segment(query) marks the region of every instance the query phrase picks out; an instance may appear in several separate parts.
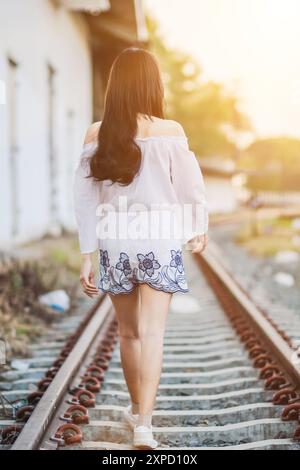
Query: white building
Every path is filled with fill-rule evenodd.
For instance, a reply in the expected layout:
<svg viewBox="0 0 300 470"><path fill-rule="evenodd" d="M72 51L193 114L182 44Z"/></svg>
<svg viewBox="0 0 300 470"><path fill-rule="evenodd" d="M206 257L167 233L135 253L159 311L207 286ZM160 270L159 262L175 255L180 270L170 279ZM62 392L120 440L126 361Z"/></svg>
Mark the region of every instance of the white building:
<svg viewBox="0 0 300 470"><path fill-rule="evenodd" d="M73 229L75 225L72 206L71 187L74 168L80 152L85 131L93 120L101 118L105 83L112 60L119 51L132 44L140 43L146 39L143 14L139 0L0 0L0 166L1 186L0 209L0 248L4 248L33 239L60 228Z"/></svg>

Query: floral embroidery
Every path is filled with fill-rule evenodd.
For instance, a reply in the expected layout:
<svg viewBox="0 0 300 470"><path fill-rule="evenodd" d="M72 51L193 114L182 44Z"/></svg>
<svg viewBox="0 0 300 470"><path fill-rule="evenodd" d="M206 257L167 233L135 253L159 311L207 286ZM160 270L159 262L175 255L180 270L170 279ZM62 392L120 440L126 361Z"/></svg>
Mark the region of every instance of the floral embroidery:
<svg viewBox="0 0 300 470"><path fill-rule="evenodd" d="M121 253L120 256L119 261L116 266L116 269L121 271L123 272L125 276L127 276L132 273L132 271L128 255L125 253Z"/></svg>
<svg viewBox="0 0 300 470"><path fill-rule="evenodd" d="M175 251L176 250L171 250L171 254L172 258L170 265L172 267L177 268L180 273L183 273L184 269L183 265L182 254L181 250Z"/></svg>
<svg viewBox="0 0 300 470"><path fill-rule="evenodd" d="M154 274L155 270L159 269L161 266L155 258L153 252L149 252L151 253L145 255L139 254L138 253L137 257L139 261L139 269L140 269L144 272L151 278Z"/></svg>
<svg viewBox="0 0 300 470"><path fill-rule="evenodd" d="M131 292L139 284L145 283L157 290L172 293L179 292L188 292L183 263L181 250L170 250L170 256L168 264L162 265L156 258L153 252L144 255L140 253L137 256L137 266L133 268L135 262L133 259L131 263L127 253L121 252L118 261L115 265L110 263L108 252L100 250L100 277L98 286L101 290L112 294L127 293Z"/></svg>
<svg viewBox="0 0 300 470"><path fill-rule="evenodd" d="M108 252L106 251L100 250L100 265L104 267L104 271L106 272L110 265L108 254Z"/></svg>

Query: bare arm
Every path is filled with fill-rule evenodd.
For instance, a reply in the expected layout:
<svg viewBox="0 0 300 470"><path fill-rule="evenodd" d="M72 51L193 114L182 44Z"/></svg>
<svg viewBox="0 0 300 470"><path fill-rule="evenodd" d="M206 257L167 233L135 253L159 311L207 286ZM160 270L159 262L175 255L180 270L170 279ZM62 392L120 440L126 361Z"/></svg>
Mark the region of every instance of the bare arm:
<svg viewBox="0 0 300 470"><path fill-rule="evenodd" d="M198 162L193 152L189 151L188 142L183 147L179 146L174 151L172 157L172 179L178 195L182 203L192 204L194 210L196 205L201 208L200 212L201 216L196 224L198 233L195 237L187 241L186 245L186 249L192 251L192 253L200 253L204 251L207 245L208 241L207 229L208 225L208 218L206 205L205 188L201 170ZM171 121L173 128L173 135L187 138L182 126L177 122Z"/></svg>
<svg viewBox="0 0 300 470"><path fill-rule="evenodd" d="M81 254L82 258L80 274L80 280L84 292L90 297L99 294L98 290L95 285L93 265L92 262L92 255L98 248L98 242L96 234L97 217L96 216L96 209L98 205L98 185L90 178L85 178L89 173L89 166L87 161L84 161L88 154L88 147L84 145L81 157L78 163L75 173L73 192L74 206L78 229ZM85 137L84 144L89 144L96 140L100 125L100 123L95 123L88 129Z"/></svg>

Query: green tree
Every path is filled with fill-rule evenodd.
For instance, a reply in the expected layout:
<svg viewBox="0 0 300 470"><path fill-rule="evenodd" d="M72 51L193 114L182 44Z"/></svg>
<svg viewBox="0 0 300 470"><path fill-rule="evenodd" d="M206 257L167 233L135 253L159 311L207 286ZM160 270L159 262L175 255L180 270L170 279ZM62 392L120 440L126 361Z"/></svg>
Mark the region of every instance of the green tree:
<svg viewBox="0 0 300 470"><path fill-rule="evenodd" d="M192 56L184 52L167 47L159 31L158 23L152 18L148 18L148 28L150 36L150 48L158 58L161 65L166 91L166 117L179 121L186 130L191 146L198 156L235 156L237 149L233 136L237 132L244 131L250 129L249 120L238 110L238 100L233 94L228 92L222 84L203 80L201 66Z"/></svg>
<svg viewBox="0 0 300 470"><path fill-rule="evenodd" d="M300 189L300 140L295 138L283 137L276 137L274 138L262 139L254 142L242 153L238 164L240 169L248 172L248 187L258 190L282 190L286 191L291 190L295 191Z"/></svg>
<svg viewBox="0 0 300 470"><path fill-rule="evenodd" d="M243 152L240 161L240 165L245 168L262 171L267 170L265 171L276 170L281 171L284 169L292 171L300 171L300 140L295 138L283 137L276 137L272 138L261 139L254 142Z"/></svg>

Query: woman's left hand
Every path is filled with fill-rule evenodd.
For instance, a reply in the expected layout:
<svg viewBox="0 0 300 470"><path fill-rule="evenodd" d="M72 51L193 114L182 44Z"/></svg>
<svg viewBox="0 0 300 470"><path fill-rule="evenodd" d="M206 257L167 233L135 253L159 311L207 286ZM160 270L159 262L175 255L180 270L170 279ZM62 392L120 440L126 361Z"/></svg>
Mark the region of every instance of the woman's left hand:
<svg viewBox="0 0 300 470"><path fill-rule="evenodd" d="M205 249L208 243L208 235L206 234L202 234L204 235L198 235L188 242L189 249L191 250L193 254L198 254L202 253Z"/></svg>

